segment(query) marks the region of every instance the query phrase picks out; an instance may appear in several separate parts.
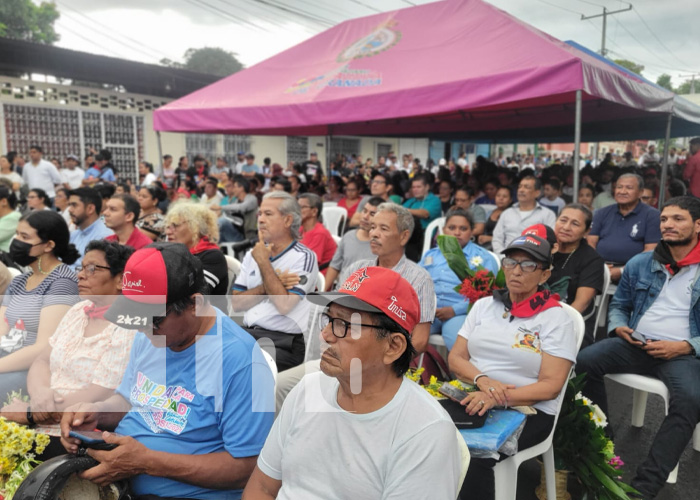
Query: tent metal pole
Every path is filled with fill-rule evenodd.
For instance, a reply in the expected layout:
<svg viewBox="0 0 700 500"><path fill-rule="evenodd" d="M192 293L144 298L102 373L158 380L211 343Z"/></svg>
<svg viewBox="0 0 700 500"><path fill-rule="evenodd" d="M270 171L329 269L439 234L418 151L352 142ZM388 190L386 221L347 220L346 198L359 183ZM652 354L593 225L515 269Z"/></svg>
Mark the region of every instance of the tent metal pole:
<svg viewBox="0 0 700 500"><path fill-rule="evenodd" d="M579 165L580 161L581 125L582 113L582 90L576 90L575 117L575 127L573 167L573 201L574 203L578 202L579 183L580 171Z"/></svg>
<svg viewBox="0 0 700 500"><path fill-rule="evenodd" d="M672 120L672 113L669 113L667 120L666 133L665 137L661 176L659 197L658 198L658 207L660 208L665 201L665 195L667 180L668 166L669 148Z"/></svg>
<svg viewBox="0 0 700 500"><path fill-rule="evenodd" d="M159 163L158 161L160 172L160 177L164 179L163 157L163 155L161 137L160 131L156 131L159 157Z"/></svg>
<svg viewBox="0 0 700 500"><path fill-rule="evenodd" d="M325 138L326 158L326 178L330 180L331 174L331 133L330 129L328 133Z"/></svg>

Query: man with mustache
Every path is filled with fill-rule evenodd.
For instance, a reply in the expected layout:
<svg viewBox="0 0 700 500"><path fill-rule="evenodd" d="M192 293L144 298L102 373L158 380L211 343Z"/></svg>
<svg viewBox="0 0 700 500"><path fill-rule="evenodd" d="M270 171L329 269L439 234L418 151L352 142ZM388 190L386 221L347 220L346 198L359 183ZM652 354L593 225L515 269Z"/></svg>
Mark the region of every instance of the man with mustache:
<svg viewBox="0 0 700 500"><path fill-rule="evenodd" d="M643 253L632 258L625 267L619 284L609 309L609 332L616 337L594 343L578 354L576 373L587 373L587 383L583 392L607 414L607 407L604 376L609 373L635 373L656 377L663 381L670 393L668 413L654 439L648 457L638 468L632 486L642 493L641 498L651 499L656 496L687 445L700 418L700 308L697 303L700 298L700 249L698 234L700 230L700 200L691 196L681 196L669 200L663 207L660 218L661 241L652 252Z"/></svg>
<svg viewBox="0 0 700 500"><path fill-rule="evenodd" d="M380 267L361 267L336 292L309 295L309 300L326 307L319 320L322 338L328 345L321 358L320 371L304 377L287 398L271 430L243 495L243 500L285 499L396 498L426 498L449 499L457 497L461 463L458 438L452 420L441 406L418 385L404 377L414 354L410 332L417 329L422 307L414 289L399 273Z"/></svg>

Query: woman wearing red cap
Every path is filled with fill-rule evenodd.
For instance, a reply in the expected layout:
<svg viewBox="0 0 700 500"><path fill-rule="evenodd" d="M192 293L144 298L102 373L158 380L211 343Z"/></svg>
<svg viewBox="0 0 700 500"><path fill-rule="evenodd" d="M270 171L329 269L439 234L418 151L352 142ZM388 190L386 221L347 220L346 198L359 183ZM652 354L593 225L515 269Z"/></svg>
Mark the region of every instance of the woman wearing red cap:
<svg viewBox="0 0 700 500"><path fill-rule="evenodd" d="M546 439L552 429L558 406L557 399L575 360L578 348L572 321L558 302L559 297L543 287L551 273L551 248L546 239L530 234L517 237L504 251L502 262L507 288L495 291L493 296L481 299L475 303L465 322L449 355L449 366L459 379L474 384L478 389L462 401L468 413L482 415L495 406L533 406L538 413L528 417L518 443L518 450L524 450ZM486 500L494 498L494 459L473 458L460 497Z"/></svg>

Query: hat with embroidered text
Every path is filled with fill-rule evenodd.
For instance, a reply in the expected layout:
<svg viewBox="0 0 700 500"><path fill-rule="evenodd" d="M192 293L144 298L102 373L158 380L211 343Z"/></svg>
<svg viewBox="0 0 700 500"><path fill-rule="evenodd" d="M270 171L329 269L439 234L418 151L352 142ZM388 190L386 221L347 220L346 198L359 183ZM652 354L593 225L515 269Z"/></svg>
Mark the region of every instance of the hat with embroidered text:
<svg viewBox="0 0 700 500"><path fill-rule="evenodd" d="M541 262L551 265L551 247L547 240L535 235L528 234L520 236L513 240L501 253L508 255L509 252L518 251L523 251Z"/></svg>
<svg viewBox="0 0 700 500"><path fill-rule="evenodd" d="M552 248L557 241L556 236L554 230L550 227L544 224L536 224L531 226L530 226L523 231L520 235L534 235L546 240Z"/></svg>
<svg viewBox="0 0 700 500"><path fill-rule="evenodd" d="M364 267L352 273L344 283L339 287L338 291L320 294L311 294L307 296L310 302L324 306L334 303L348 308L366 312L381 313L393 320L410 334L420 319L420 306L417 295L413 287L399 274L392 270L379 267Z"/></svg>
<svg viewBox="0 0 700 500"><path fill-rule="evenodd" d="M106 319L126 329L141 329L152 324L152 318L166 316L167 304L186 298L201 290L204 280L202 266L199 260L193 256L185 245L178 243L153 243L133 253L125 265L122 282L122 292L105 314Z"/></svg>

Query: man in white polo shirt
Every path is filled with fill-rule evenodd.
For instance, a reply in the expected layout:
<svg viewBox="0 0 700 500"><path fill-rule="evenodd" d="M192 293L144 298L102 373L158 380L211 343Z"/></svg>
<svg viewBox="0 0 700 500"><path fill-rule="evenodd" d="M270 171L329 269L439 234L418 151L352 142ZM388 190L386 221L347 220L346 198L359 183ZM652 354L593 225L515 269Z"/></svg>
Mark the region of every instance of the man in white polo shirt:
<svg viewBox="0 0 700 500"><path fill-rule="evenodd" d="M310 305L304 296L315 290L318 272L318 264L314 252L300 243L301 209L296 199L286 192L272 192L265 195L261 204L258 217L259 240L243 259L240 272L233 286L232 308L236 311L244 311L244 327L255 339L268 338L275 344L277 370L281 371L299 365L304 360L305 346L303 334L308 324Z"/></svg>
<svg viewBox="0 0 700 500"><path fill-rule="evenodd" d="M690 440L700 417L700 310L698 303L700 296L700 247L698 235L700 231L700 200L691 196L682 196L671 199L665 203L660 216L661 241L652 252L639 253L626 264L618 287L609 309L609 332L616 337L594 343L580 352L577 361L577 373L587 373L587 382L584 392L607 414L607 405L604 378L607 373L635 373L659 378L669 390L670 400L668 411L653 441L648 457L638 468L631 485L642 493L641 498L650 499L656 497Z"/></svg>

